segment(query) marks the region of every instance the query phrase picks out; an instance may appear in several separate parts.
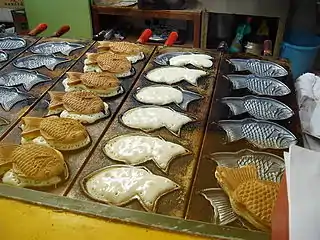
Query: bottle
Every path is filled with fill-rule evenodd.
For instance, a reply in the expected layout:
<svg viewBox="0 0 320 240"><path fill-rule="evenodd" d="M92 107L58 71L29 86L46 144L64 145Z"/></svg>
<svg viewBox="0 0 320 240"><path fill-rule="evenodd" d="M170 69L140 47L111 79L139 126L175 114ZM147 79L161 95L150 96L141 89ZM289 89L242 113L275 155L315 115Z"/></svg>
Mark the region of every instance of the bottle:
<svg viewBox="0 0 320 240"><path fill-rule="evenodd" d="M247 17L247 19L246 23L242 24L240 24L237 28L236 35L230 47L229 51L230 53L234 53L241 52L242 50L242 41L245 35L247 35L251 33L251 28L250 24L252 19L251 17Z"/></svg>

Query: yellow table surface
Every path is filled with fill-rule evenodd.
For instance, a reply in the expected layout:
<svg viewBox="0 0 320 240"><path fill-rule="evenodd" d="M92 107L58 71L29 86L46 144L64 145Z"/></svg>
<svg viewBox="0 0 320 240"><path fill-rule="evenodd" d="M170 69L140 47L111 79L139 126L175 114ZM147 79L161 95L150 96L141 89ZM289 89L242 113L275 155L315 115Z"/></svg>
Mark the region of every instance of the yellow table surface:
<svg viewBox="0 0 320 240"><path fill-rule="evenodd" d="M12 200L0 198L0 225L1 239L16 240L55 240L74 239L78 240L119 239L128 239L128 237L133 240L137 239L142 240L147 239L158 240L201 240L210 238L205 238L186 235L151 229L148 229L140 226L118 223L90 217L75 214L34 205Z"/></svg>

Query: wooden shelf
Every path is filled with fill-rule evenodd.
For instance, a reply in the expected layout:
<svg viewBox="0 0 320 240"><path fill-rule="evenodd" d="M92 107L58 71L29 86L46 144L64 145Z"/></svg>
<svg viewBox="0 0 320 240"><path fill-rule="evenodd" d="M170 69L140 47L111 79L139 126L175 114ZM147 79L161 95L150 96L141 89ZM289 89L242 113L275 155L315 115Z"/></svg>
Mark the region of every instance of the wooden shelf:
<svg viewBox="0 0 320 240"><path fill-rule="evenodd" d="M189 21L193 21L193 42L191 46L198 48L200 47L200 37L201 27L202 11L200 7L196 6L193 8L182 10L142 10L137 8L137 6L131 7L120 7L104 6L92 5L92 9L93 27L95 33L101 32L100 21L99 15L111 15L124 16L147 19L153 18L166 19L172 19ZM179 46L190 46L185 44L183 45L176 45Z"/></svg>

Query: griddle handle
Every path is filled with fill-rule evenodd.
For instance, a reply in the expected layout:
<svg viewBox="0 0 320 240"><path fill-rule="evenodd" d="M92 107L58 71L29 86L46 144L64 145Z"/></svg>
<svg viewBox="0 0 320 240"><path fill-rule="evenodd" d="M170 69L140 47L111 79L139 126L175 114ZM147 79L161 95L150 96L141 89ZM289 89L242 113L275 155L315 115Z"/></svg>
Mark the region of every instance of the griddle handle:
<svg viewBox="0 0 320 240"><path fill-rule="evenodd" d="M62 26L58 29L59 30L55 32L52 36L53 37L60 37L66 33L69 32L70 28L70 26L68 25L64 25Z"/></svg>
<svg viewBox="0 0 320 240"><path fill-rule="evenodd" d="M47 29L48 25L44 23L42 23L40 24L28 33L29 36L36 36L41 33Z"/></svg>
<svg viewBox="0 0 320 240"><path fill-rule="evenodd" d="M217 52L218 51L225 53L228 51L228 46L227 42L223 41L221 42L220 42L217 48Z"/></svg>
<svg viewBox="0 0 320 240"><path fill-rule="evenodd" d="M148 41L149 39L152 35L153 34L151 29L145 29L140 36L137 41L138 43L142 44Z"/></svg>
<svg viewBox="0 0 320 240"><path fill-rule="evenodd" d="M165 46L172 46L177 40L179 36L177 32L173 31L174 32L171 32L166 41L164 45Z"/></svg>

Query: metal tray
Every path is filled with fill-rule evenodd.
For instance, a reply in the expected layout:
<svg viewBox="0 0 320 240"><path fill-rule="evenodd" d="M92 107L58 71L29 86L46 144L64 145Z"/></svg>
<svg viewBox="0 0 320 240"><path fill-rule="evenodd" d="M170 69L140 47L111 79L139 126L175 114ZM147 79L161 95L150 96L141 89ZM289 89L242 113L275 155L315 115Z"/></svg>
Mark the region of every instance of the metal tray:
<svg viewBox="0 0 320 240"><path fill-rule="evenodd" d="M104 101L108 103L111 114L107 119L102 119L102 120L90 125L86 125L86 128L91 138L91 144L86 148L68 152L64 152L64 157L67 163L68 163L70 176L68 180L57 187L58 188L42 189L58 195L64 195L79 173L80 170L86 162L91 153L95 148L95 146L100 139L103 133L115 116L120 107L123 103L133 86L149 59L154 50L154 46L145 46L145 51L146 57L144 61L138 62L135 66L137 71L136 75L123 81L121 83L125 91L123 94L110 98L103 98ZM41 101L36 104L26 116L44 117L48 112L47 108L50 100L49 94L46 93L41 100ZM2 142L10 142L19 143L21 131L19 127L21 123L20 121L8 134L2 136ZM68 71L73 72L82 72L84 59L87 57L85 55ZM62 83L66 76L67 75L63 75L54 85L51 91L64 91L64 87ZM95 46L92 46L89 51L95 51Z"/></svg>
<svg viewBox="0 0 320 240"><path fill-rule="evenodd" d="M81 43L86 45L86 48L79 51L71 57L69 62L59 65L53 72L44 67L38 69L37 72L42 75L45 76L53 80L42 82L34 86L27 92L35 98L30 101L25 101L17 103L10 111L5 111L0 108L0 116L8 120L10 124L0 128L0 140L4 137L3 134L9 129L27 112L38 102L40 97L57 81L63 76L76 61L90 48L93 43L91 40L86 41L82 41ZM12 61L1 71L1 75L4 76L11 73L15 71L25 71L27 70L18 69L14 67ZM38 105L44 108L47 106L48 102L43 100ZM16 86L20 91L25 92L23 85ZM51 40L51 38L47 39L42 39L38 42L41 42ZM25 56L30 55L30 53L25 52L20 55ZM80 41L72 40L78 42Z"/></svg>
<svg viewBox="0 0 320 240"><path fill-rule="evenodd" d="M181 189L166 195L160 199L156 208L156 212L162 214L179 217L184 217L194 173L197 162L206 123L208 110L210 105L213 89L215 83L216 71L218 67L218 61L216 61L214 69L207 78L200 79L197 87L186 83L176 84L187 90L200 93L203 97L201 100L190 103L188 111L183 113L197 116L198 121L188 124L181 129L181 137L176 137L165 129L161 129L148 134L151 136L159 136L168 141L179 144L190 150L193 154L175 158L172 162L171 161L167 174L160 170L152 161L141 164L149 169L152 173L166 177L170 179L179 185ZM145 86L149 86L155 84L145 80L143 72L130 94L111 124L100 142L72 188L68 191L67 196L71 198L89 200L80 188L80 181L88 174L101 168L118 163L106 157L103 151L103 147L110 138L124 134L135 133L142 133L141 131L128 128L121 124L118 117L127 110L134 107L143 105L135 100L134 95L137 89ZM138 202L133 202L125 206L128 208L145 211ZM155 53L154 57L162 53L169 51L181 51L181 49L173 48L162 49ZM147 71L155 67L152 58L144 71ZM219 59L219 53L215 52L208 52L217 59ZM172 103L170 106L177 111L182 111Z"/></svg>
<svg viewBox="0 0 320 240"><path fill-rule="evenodd" d="M268 149L262 150L254 146L245 140L241 140L233 143L226 143L226 135L224 131L212 123L227 119L239 120L250 116L246 113L236 116L232 116L228 107L219 101L224 97L242 97L250 94L250 92L246 90L239 90L235 91L231 88L230 83L222 76L230 73L230 66L222 58L221 63L220 74L217 80L211 108L209 115L209 120L207 126L196 175L187 212L186 218L199 221L209 222L213 222L214 211L210 203L199 193L202 189L219 188L218 184L214 176L214 172L216 168L217 164L210 159L211 154L222 152L235 153L245 149L250 149L254 151L261 151L283 157L283 150L276 150ZM295 96L294 91L291 91L291 94L280 97L271 97L286 104L294 111L295 115L288 120L278 121L276 122L293 132L298 139L298 144L302 145L302 137L299 117L298 112L298 108ZM293 82L290 74L288 78L281 80L292 90L294 89ZM238 227L240 225L232 225ZM241 57L246 57L242 55Z"/></svg>

